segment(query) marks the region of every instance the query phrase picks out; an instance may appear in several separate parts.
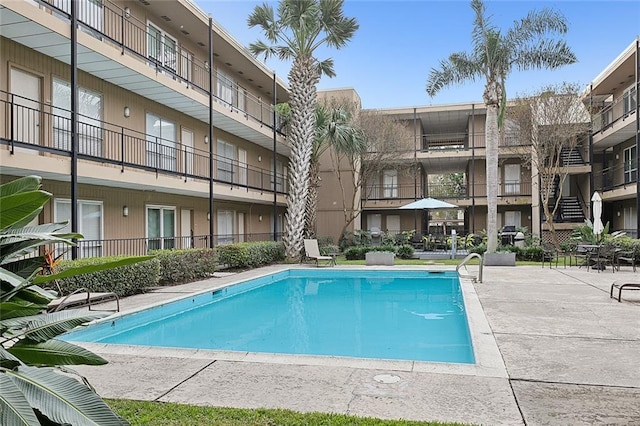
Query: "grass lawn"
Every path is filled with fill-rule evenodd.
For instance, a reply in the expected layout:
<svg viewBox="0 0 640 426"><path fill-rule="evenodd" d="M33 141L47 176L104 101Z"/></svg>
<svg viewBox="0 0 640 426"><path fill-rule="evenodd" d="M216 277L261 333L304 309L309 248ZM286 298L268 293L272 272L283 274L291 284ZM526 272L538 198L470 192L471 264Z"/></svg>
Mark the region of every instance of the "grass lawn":
<svg viewBox="0 0 640 426"><path fill-rule="evenodd" d="M402 425L411 426L446 426L463 425L459 423L421 422L409 421L396 421L357 417L338 414L312 413L300 413L288 410L274 409L243 409L195 406L179 404L110 399L105 402L134 426L143 425L166 426L197 426L201 425L248 426L326 425L339 426L398 426Z"/></svg>

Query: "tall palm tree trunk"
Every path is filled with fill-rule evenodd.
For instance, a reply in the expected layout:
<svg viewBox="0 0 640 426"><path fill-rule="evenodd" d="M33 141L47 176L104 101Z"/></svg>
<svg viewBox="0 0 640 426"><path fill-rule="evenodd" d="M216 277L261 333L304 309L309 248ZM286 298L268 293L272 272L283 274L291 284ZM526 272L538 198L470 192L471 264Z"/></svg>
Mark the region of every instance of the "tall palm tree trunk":
<svg viewBox="0 0 640 426"><path fill-rule="evenodd" d="M500 87L498 83L494 81L487 83L484 96L487 109L485 127L486 161L486 182L487 204L487 252L492 253L496 252L498 231L497 226L497 214L498 178L498 149L499 141L498 114L500 94Z"/></svg>
<svg viewBox="0 0 640 426"><path fill-rule="evenodd" d="M306 220L305 227L305 233L308 238L316 238L316 228L318 197L319 171L319 165L316 161L312 161L310 165L309 178L309 193L307 198L305 207L306 211L305 216Z"/></svg>
<svg viewBox="0 0 640 426"><path fill-rule="evenodd" d="M316 87L320 78L316 60L312 57L296 57L289 74L291 115L291 155L290 159L289 188L287 199L287 207L285 231L283 238L287 258L296 260L300 256L303 246L305 218L305 208L309 190L309 168L315 134L315 119Z"/></svg>

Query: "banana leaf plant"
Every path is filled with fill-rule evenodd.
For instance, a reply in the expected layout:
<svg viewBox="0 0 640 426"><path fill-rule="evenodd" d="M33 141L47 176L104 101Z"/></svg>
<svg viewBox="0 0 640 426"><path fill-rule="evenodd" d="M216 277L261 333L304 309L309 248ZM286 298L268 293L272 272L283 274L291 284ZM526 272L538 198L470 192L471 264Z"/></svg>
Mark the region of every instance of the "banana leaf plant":
<svg viewBox="0 0 640 426"><path fill-rule="evenodd" d="M40 275L42 268L46 263L44 246L51 244L73 245L73 239L83 237L78 234L61 232L67 223L53 223L29 226L52 196L41 189L41 177L27 176L0 186L0 425L49 425L53 424L92 425L124 425L129 424L112 411L84 378L66 366L73 365L99 365L108 363L105 359L79 346L57 339L61 334L108 314L75 310L47 313L47 304L57 297L54 293L38 286L59 278L93 272L149 259L149 256L130 258L111 263L68 269L59 274Z"/></svg>

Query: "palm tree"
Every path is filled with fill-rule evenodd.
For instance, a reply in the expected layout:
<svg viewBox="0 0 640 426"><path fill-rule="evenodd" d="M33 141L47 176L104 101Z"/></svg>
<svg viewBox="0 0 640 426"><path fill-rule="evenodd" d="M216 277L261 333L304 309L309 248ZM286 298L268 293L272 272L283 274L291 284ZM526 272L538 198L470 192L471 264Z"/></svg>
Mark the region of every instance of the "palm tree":
<svg viewBox="0 0 640 426"><path fill-rule="evenodd" d="M320 61L314 56L315 50L324 45L338 49L345 46L358 28L355 18L346 18L343 13L343 0L280 0L276 16L273 9L268 3L256 7L248 19L249 27L259 26L270 44L260 41L249 45L249 49L254 55L274 56L282 60L293 60L289 74L291 117L291 129L289 136L291 151L285 232L283 237L286 255L290 259L298 258L303 247L303 236L305 220L305 207L309 189L309 168L315 136L314 117L316 101L316 88L321 75L334 76L332 58Z"/></svg>
<svg viewBox="0 0 640 426"><path fill-rule="evenodd" d="M432 97L444 87L483 77L486 83L483 98L487 109L485 126L487 201L488 208L487 219L487 253L495 252L497 248L497 223L498 147L499 133L506 104L506 80L512 70L553 69L576 62L577 58L565 42L552 36L566 34L568 26L565 17L560 13L546 8L538 12L533 10L504 33L492 24L482 0L471 0L471 6L475 13L475 18L472 33L472 52L454 53L441 62L438 69L431 69L425 91Z"/></svg>
<svg viewBox="0 0 640 426"><path fill-rule="evenodd" d="M364 136L362 131L353 124L352 114L348 108L342 105L328 104L317 104L315 113L316 121L316 136L314 140L310 165L309 180L309 193L306 204L305 222L305 230L308 237L315 237L318 194L318 189L320 182L320 158L327 149L333 149L338 152L364 151Z"/></svg>

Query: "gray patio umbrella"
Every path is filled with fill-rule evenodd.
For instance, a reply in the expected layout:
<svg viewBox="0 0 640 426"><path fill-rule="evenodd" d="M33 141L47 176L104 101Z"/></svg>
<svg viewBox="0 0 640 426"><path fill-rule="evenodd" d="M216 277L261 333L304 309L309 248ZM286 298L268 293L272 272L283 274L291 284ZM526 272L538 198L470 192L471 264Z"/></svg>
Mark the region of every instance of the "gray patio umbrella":
<svg viewBox="0 0 640 426"><path fill-rule="evenodd" d="M413 202L403 206L399 207L399 209L416 210L421 210L442 209L449 209L458 208L458 206L447 202L429 197L428 197ZM428 218L428 211L427 214L427 230L429 229Z"/></svg>

